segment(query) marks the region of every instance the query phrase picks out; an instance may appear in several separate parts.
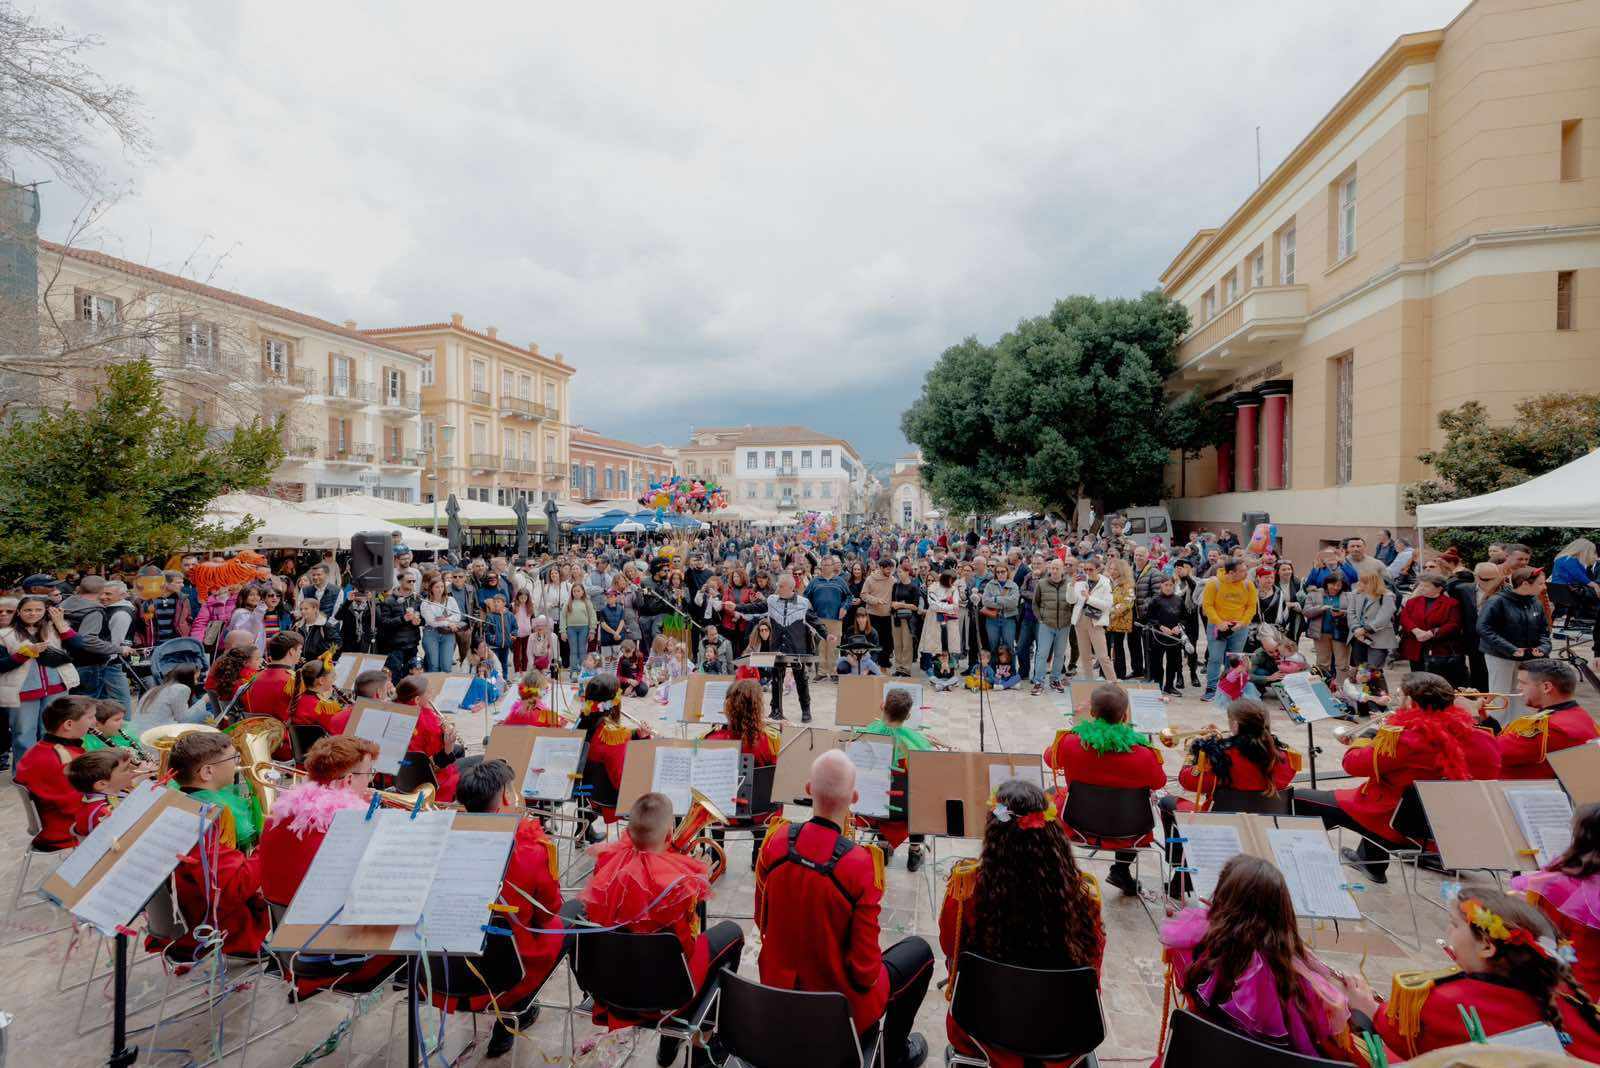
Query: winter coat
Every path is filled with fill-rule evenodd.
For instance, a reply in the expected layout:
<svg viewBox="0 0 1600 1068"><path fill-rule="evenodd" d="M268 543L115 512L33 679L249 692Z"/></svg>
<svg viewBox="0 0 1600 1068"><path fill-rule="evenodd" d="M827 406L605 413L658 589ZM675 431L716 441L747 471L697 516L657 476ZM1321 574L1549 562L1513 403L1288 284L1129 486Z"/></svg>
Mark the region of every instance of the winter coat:
<svg viewBox="0 0 1600 1068"><path fill-rule="evenodd" d="M1481 649L1485 654L1505 659L1532 659L1547 656L1551 647L1549 625L1538 597L1520 594L1510 590L1503 590L1484 602L1479 612L1477 633ZM1528 657L1518 657L1517 649L1530 649Z"/></svg>

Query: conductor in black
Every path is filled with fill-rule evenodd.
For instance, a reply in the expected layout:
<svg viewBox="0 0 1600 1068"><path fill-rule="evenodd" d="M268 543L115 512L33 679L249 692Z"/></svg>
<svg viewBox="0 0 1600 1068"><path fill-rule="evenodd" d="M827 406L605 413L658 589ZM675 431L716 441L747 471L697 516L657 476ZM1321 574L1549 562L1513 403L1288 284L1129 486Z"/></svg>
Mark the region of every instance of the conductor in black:
<svg viewBox="0 0 1600 1068"><path fill-rule="evenodd" d="M772 631L772 650L780 655L771 675L771 690L772 718L782 719L785 673L792 674L801 707L801 721L809 723L811 719L809 687L805 662L789 662L788 655L809 655L811 651L813 609L808 599L797 593L794 580L787 572L779 580L776 593L767 597L768 617Z"/></svg>

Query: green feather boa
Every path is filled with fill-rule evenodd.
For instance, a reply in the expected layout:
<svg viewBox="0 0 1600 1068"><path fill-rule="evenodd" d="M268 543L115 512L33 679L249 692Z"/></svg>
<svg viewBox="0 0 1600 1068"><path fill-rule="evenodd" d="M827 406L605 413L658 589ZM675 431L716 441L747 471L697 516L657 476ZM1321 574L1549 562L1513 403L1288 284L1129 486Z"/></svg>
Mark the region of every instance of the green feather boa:
<svg viewBox="0 0 1600 1068"><path fill-rule="evenodd" d="M1095 719L1090 719L1077 723L1071 730L1077 735L1084 746L1100 754L1130 752L1135 746L1145 744L1144 740L1129 723L1110 723Z"/></svg>

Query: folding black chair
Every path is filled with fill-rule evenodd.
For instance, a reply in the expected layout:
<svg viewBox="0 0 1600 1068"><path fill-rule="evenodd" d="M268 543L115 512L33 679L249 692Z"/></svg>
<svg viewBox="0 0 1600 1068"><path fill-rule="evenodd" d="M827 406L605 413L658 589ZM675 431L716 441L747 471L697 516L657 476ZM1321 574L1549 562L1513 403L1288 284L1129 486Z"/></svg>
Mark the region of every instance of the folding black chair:
<svg viewBox="0 0 1600 1068"><path fill-rule="evenodd" d="M1143 787L1114 787L1075 782L1069 785L1064 820L1071 841L1092 856L1101 851L1128 850L1134 852L1133 871L1137 880L1139 872L1139 855L1147 851L1154 852L1161 878L1165 880L1165 852L1155 841L1156 816L1151 803L1151 790ZM1141 895L1140 902L1154 926L1159 925Z"/></svg>
<svg viewBox="0 0 1600 1068"><path fill-rule="evenodd" d="M724 968L721 972L715 1031L721 1044L731 1057L753 1068L863 1068L884 1063L881 1021L858 1038L847 999L842 993L790 991L763 985Z"/></svg>
<svg viewBox="0 0 1600 1068"><path fill-rule="evenodd" d="M303 765L306 754L316 742L327 735L328 731L323 726L312 724L291 724L289 728L294 760L297 765Z"/></svg>
<svg viewBox="0 0 1600 1068"><path fill-rule="evenodd" d="M490 935L481 957L473 960L469 966L467 958L448 954L430 954L427 961L428 973L432 981L431 998L433 1005L446 1013L464 1012L474 1017L474 1040L476 1040L476 1016L487 1011L507 1019L509 1028L517 1028L515 1006L490 1003L474 1010L473 1004L500 991L510 990L524 978L524 966L511 933L512 925L504 916L496 915L490 925L505 931L505 935Z"/></svg>
<svg viewBox="0 0 1600 1068"><path fill-rule="evenodd" d="M635 1019L639 1028L654 1029L664 1036L680 1040L685 1068L689 1065L691 1039L703 1029L712 1010L719 979L717 975L708 976L704 989L696 996L692 975L677 936L670 932L639 934L617 931L586 931L580 926L571 938L572 952L569 974L589 1000L573 1009L592 1013L594 1004ZM576 1004L569 994L569 1004Z"/></svg>
<svg viewBox="0 0 1600 1068"><path fill-rule="evenodd" d="M431 757L419 751L408 751L400 763L398 771L394 777L393 789L397 792L407 794L413 793L425 785L438 786Z"/></svg>
<svg viewBox="0 0 1600 1068"><path fill-rule="evenodd" d="M1185 1010L1177 1009L1171 1015L1163 1062L1164 1068L1215 1068L1219 1065L1247 1065L1251 1068L1339 1068L1347 1063L1297 1053L1261 1042L1228 1029Z"/></svg>
<svg viewBox="0 0 1600 1068"><path fill-rule="evenodd" d="M950 1010L954 1020L979 1049L1006 1052L1029 1061L1066 1062L1079 1068L1099 1068L1094 1051L1106 1038L1106 1028L1099 997L1099 976L1093 968L1042 970L1003 964L967 951L961 955ZM991 1063L986 1052L975 1056L947 1051L945 1064L982 1067Z"/></svg>
<svg viewBox="0 0 1600 1068"><path fill-rule="evenodd" d="M1552 605L1555 629L1564 630L1592 632L1595 626L1597 605L1592 594L1585 596L1588 592L1580 593L1570 585L1549 583L1546 588Z"/></svg>

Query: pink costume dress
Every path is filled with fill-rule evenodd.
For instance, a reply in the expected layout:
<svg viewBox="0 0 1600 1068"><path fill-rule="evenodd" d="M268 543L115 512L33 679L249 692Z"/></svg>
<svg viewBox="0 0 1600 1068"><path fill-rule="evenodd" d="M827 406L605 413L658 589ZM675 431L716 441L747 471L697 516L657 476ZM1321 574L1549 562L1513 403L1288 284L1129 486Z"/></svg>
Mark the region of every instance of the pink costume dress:
<svg viewBox="0 0 1600 1068"><path fill-rule="evenodd" d="M1512 889L1526 894L1557 928L1562 938L1571 943L1577 959L1572 965L1574 976L1582 988L1593 998L1600 989L1600 874L1583 879L1556 871L1540 871L1514 877L1511 884Z"/></svg>

